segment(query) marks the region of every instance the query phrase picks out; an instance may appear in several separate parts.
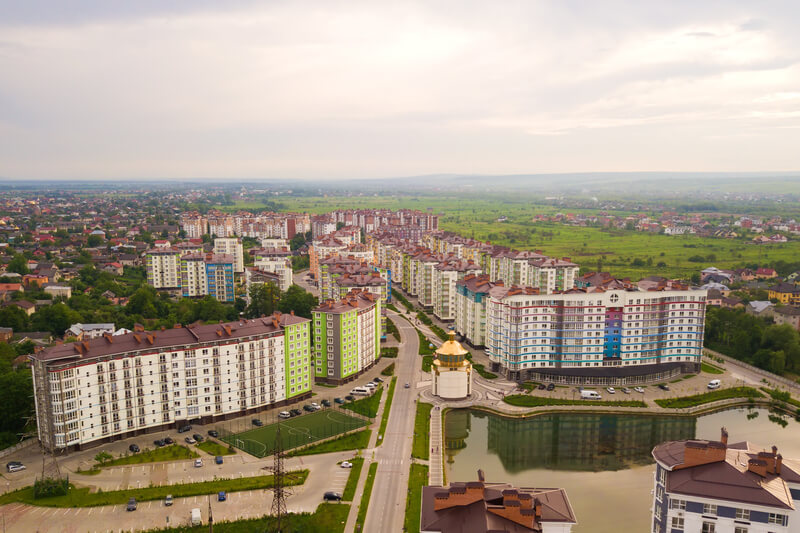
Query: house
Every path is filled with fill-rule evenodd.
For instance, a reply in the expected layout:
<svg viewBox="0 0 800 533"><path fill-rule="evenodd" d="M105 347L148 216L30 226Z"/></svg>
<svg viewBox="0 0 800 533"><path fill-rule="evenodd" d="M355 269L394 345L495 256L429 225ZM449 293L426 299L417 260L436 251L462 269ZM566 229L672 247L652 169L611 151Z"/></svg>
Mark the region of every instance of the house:
<svg viewBox="0 0 800 533"><path fill-rule="evenodd" d="M3 306L17 306L25 312L27 316L31 316L35 312L36 308L35 304L29 301L25 300L19 300L15 301L8 302L3 304Z"/></svg>
<svg viewBox="0 0 800 533"><path fill-rule="evenodd" d="M770 300L776 300L782 304L791 305L795 305L800 304L800 286L786 282L782 282L768 288L768 296Z"/></svg>
<svg viewBox="0 0 800 533"><path fill-rule="evenodd" d="M796 330L800 330L800 308L788 306L774 308L773 317L776 324L780 325L787 324Z"/></svg>
<svg viewBox="0 0 800 533"><path fill-rule="evenodd" d="M453 482L447 487L423 486L419 533L493 533L506 532L570 533L577 521L565 490L560 488L543 488L515 487L509 483L485 482L483 472L478 470L478 481L462 482Z"/></svg>
<svg viewBox="0 0 800 533"><path fill-rule="evenodd" d="M653 496L653 533L692 532L715 533L747 533L773 532L790 533L800 531L800 460L784 459L774 445L770 450L749 442L729 443L727 430L722 427L720 440L687 440L666 442L655 447L651 453L656 462Z"/></svg>
<svg viewBox="0 0 800 533"><path fill-rule="evenodd" d="M0 327L0 342L8 342L12 339L13 335L13 328L7 327Z"/></svg>
<svg viewBox="0 0 800 533"><path fill-rule="evenodd" d="M61 297L67 299L71 298L72 292L72 288L67 285L49 285L44 288L44 292L48 293L54 298Z"/></svg>
<svg viewBox="0 0 800 533"><path fill-rule="evenodd" d="M27 274L23 276L23 284L28 287L35 286L38 288L44 287L43 286L51 281L46 275L36 274Z"/></svg>
<svg viewBox="0 0 800 533"><path fill-rule="evenodd" d="M65 336L75 336L79 341L97 338L106 334L112 335L115 331L115 323L103 323L87 324L77 323L70 326L70 328L65 331Z"/></svg>
<svg viewBox="0 0 800 533"><path fill-rule="evenodd" d="M113 262L102 265L101 271L110 273L116 275L123 275L124 271L124 267L121 263L117 262Z"/></svg>
<svg viewBox="0 0 800 533"><path fill-rule="evenodd" d="M755 271L755 275L757 279L772 279L778 276L777 272L771 268L759 268Z"/></svg>
<svg viewBox="0 0 800 533"><path fill-rule="evenodd" d="M722 297L720 304L721 307L729 309L735 309L744 308L744 304L742 300L738 298L734 297Z"/></svg>
<svg viewBox="0 0 800 533"><path fill-rule="evenodd" d="M708 289L707 298L706 302L708 306L721 307L722 300L723 296L720 290L713 288ZM705 286L701 288L706 288Z"/></svg>
<svg viewBox="0 0 800 533"><path fill-rule="evenodd" d="M766 301L752 301L748 303L745 309L746 313L754 316L758 316L769 317L773 315L774 305L772 302Z"/></svg>

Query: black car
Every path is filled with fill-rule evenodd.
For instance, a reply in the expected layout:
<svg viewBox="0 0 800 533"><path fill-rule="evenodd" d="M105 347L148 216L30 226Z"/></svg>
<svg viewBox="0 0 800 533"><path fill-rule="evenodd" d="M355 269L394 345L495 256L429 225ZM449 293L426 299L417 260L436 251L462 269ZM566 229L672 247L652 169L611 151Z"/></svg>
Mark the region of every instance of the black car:
<svg viewBox="0 0 800 533"><path fill-rule="evenodd" d="M340 493L332 491L325 492L324 499L326 501L339 501L342 499L342 495Z"/></svg>
<svg viewBox="0 0 800 533"><path fill-rule="evenodd" d="M131 444L129 447L129 450L134 453L138 453L140 450L139 446L135 444Z"/></svg>
<svg viewBox="0 0 800 533"><path fill-rule="evenodd" d="M218 431L214 430L209 430L208 433L209 436L216 438L219 436Z"/></svg>
<svg viewBox="0 0 800 533"><path fill-rule="evenodd" d="M259 427L263 426L263 422L259 419L256 418L251 421L252 425Z"/></svg>
<svg viewBox="0 0 800 533"><path fill-rule="evenodd" d="M547 386L546 390L549 391L553 391L555 389L555 385L553 383L549 383Z"/></svg>
<svg viewBox="0 0 800 533"><path fill-rule="evenodd" d="M166 445L170 445L174 443L175 441L170 437L166 437L162 440L164 441Z"/></svg>
<svg viewBox="0 0 800 533"><path fill-rule="evenodd" d="M290 412L291 416L298 416L302 414L302 411L298 409L294 408L296 409L291 409Z"/></svg>
<svg viewBox="0 0 800 533"><path fill-rule="evenodd" d="M537 390L544 390L546 389L546 385L544 384L539 384L537 388L539 389Z"/></svg>
<svg viewBox="0 0 800 533"><path fill-rule="evenodd" d="M380 383L382 383L384 380L379 377L375 377L373 380L373 382Z"/></svg>
<svg viewBox="0 0 800 533"><path fill-rule="evenodd" d="M129 511L135 511L137 508L137 503L135 498L131 497L128 502L127 505L126 510Z"/></svg>
<svg viewBox="0 0 800 533"><path fill-rule="evenodd" d="M312 412L315 411L314 407L308 404L304 405L303 409L308 412Z"/></svg>
<svg viewBox="0 0 800 533"><path fill-rule="evenodd" d="M355 399L356 398L352 395L347 395L345 398L346 401L354 401Z"/></svg>
<svg viewBox="0 0 800 533"><path fill-rule="evenodd" d="M338 397L334 399L334 402L337 404L341 404L346 403L344 402L346 401L341 398Z"/></svg>
<svg viewBox="0 0 800 533"><path fill-rule="evenodd" d="M166 445L166 443L164 439L158 439L154 441L154 445L158 447L161 447Z"/></svg>
<svg viewBox="0 0 800 533"><path fill-rule="evenodd" d="M204 441L204 437L202 435L198 434L193 434L193 439L194 437L195 441L199 443Z"/></svg>
<svg viewBox="0 0 800 533"><path fill-rule="evenodd" d="M670 389L668 385L666 384L659 384L658 387L663 390L665 391L669 391Z"/></svg>
<svg viewBox="0 0 800 533"><path fill-rule="evenodd" d="M323 399L322 401L321 399L321 404L326 407L330 407L331 406L331 402L329 400L325 399Z"/></svg>

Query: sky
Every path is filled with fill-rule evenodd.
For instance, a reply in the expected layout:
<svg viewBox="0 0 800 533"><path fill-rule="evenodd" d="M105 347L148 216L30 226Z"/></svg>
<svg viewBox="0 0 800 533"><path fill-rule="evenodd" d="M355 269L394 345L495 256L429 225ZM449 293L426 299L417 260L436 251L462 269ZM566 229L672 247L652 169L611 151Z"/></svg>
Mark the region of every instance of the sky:
<svg viewBox="0 0 800 533"><path fill-rule="evenodd" d="M0 176L13 179L254 178L350 179L449 173L482 174L653 171L800 171L800 3L793 1L518 1L269 1L27 1L0 0Z"/></svg>

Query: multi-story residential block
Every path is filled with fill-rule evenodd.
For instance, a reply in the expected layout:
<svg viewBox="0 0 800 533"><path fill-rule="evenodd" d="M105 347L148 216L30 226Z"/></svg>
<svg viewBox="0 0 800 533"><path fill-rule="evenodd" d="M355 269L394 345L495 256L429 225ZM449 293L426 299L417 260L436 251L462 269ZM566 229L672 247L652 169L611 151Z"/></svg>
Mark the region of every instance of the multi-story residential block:
<svg viewBox="0 0 800 533"><path fill-rule="evenodd" d="M146 271L148 284L157 289L173 289L181 287L181 267L180 263L181 251L168 248L162 249L155 249L147 251L145 258Z"/></svg>
<svg viewBox="0 0 800 533"><path fill-rule="evenodd" d="M687 440L666 442L655 447L651 453L657 463L654 479L652 533L796 533L800 530L800 462L783 458L774 445L770 452L749 442L728 443L728 432L722 427L720 440Z"/></svg>
<svg viewBox="0 0 800 533"><path fill-rule="evenodd" d="M208 281L206 263L206 255L201 253L185 254L180 261L180 281L181 295L184 297L201 297L209 294L208 289Z"/></svg>
<svg viewBox="0 0 800 533"><path fill-rule="evenodd" d="M257 251L254 255L254 267L262 271L276 273L279 277L279 289L285 293L293 283L293 275L291 259L292 255L288 248L270 248Z"/></svg>
<svg viewBox="0 0 800 533"><path fill-rule="evenodd" d="M333 279L331 290L335 299L339 299L343 298L354 289L357 289L375 294L382 302L386 303L390 297L389 288L387 280L383 278L379 272L372 270L367 274L350 274L346 273Z"/></svg>
<svg viewBox="0 0 800 533"><path fill-rule="evenodd" d="M313 311L313 321L314 355L316 380L321 382L340 383L352 380L372 366L379 359L382 328L381 300L372 293L356 289L351 292L341 300L327 300Z"/></svg>
<svg viewBox="0 0 800 533"><path fill-rule="evenodd" d="M487 274L476 275L469 274L455 284L455 317L454 330L470 344L476 347L484 346L486 339L486 313L487 303L494 290L495 295L504 294L503 287L503 282L491 282Z"/></svg>
<svg viewBox="0 0 800 533"><path fill-rule="evenodd" d="M610 380L610 384L652 380L656 376L699 371L703 340L706 290L659 290L641 291L634 286L628 290L574 289L560 293L544 295L532 288L505 287L501 293L491 297L487 305L487 331L486 352L492 363L493 370L504 372L509 379L529 379L538 378L569 383L582 383L587 379ZM612 373L608 373L608 367L623 367Z"/></svg>
<svg viewBox="0 0 800 533"><path fill-rule="evenodd" d="M575 286L575 280L579 271L579 266L571 261L567 258L560 259L550 258L542 258L529 261L528 278L528 284L539 289L540 293L548 294L560 291L565 291L571 289Z"/></svg>
<svg viewBox="0 0 800 533"><path fill-rule="evenodd" d="M219 324L181 327L157 331L145 331L138 326L134 332L117 336L105 335L95 339L50 347L29 356L32 366L39 439L47 450L77 449L145 432L178 427L192 421L204 423L231 418L310 396L310 320L278 312L270 317Z"/></svg>
<svg viewBox="0 0 800 533"><path fill-rule="evenodd" d="M181 259L181 292L184 297L199 297L210 295L220 301L231 302L235 300L234 285L234 260L232 256L224 254L186 254Z"/></svg>
<svg viewBox="0 0 800 533"><path fill-rule="evenodd" d="M481 273L480 269L474 262L455 259L447 259L434 267L432 271L432 288L433 314L440 320L447 322L455 320L456 314L456 283L468 275L473 275Z"/></svg>
<svg viewBox="0 0 800 533"><path fill-rule="evenodd" d="M234 237L230 238L218 238L214 239L214 253L228 255L232 256L234 260L234 272L239 273L244 273L243 245L241 239Z"/></svg>
<svg viewBox="0 0 800 533"><path fill-rule="evenodd" d="M197 212L190 212L181 214L180 225L182 230L184 231L186 238L193 239L199 239L208 232L208 220Z"/></svg>
<svg viewBox="0 0 800 533"><path fill-rule="evenodd" d="M250 294L251 286L268 283L272 283L278 290L281 282L279 275L275 273L261 270L256 267L246 267L245 272L245 299L248 303L251 301Z"/></svg>

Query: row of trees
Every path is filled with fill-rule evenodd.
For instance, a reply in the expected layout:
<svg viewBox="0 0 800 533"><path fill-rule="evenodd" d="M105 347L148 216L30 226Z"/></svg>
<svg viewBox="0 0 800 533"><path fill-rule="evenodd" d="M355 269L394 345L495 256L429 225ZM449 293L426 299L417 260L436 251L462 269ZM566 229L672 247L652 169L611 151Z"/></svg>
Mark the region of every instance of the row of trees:
<svg viewBox="0 0 800 533"><path fill-rule="evenodd" d="M777 374L789 371L796 373L800 370L800 334L790 326L772 324L770 320L752 316L739 309L735 310L709 307L706 316L705 346Z"/></svg>

